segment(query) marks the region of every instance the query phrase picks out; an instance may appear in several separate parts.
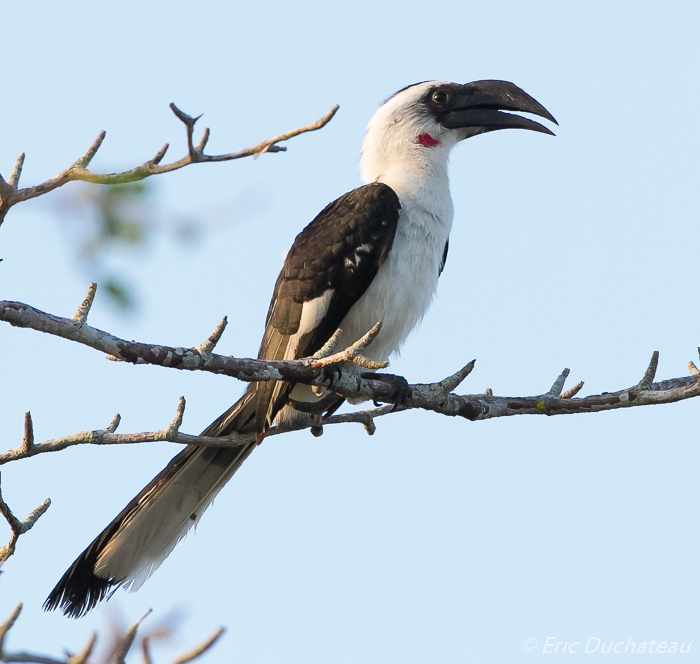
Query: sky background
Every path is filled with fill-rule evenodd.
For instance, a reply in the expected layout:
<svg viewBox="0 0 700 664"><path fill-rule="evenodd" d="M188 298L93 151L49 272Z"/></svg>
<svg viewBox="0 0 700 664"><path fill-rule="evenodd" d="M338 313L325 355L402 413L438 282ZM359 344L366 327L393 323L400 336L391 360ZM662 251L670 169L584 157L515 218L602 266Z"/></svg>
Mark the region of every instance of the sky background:
<svg viewBox="0 0 700 664"><path fill-rule="evenodd" d="M339 103L341 111L324 130L289 141L288 152L223 164L193 166L152 180L152 204L163 229L138 252L109 252L105 258L140 294L137 311L119 315L99 293L89 323L128 339L182 346L199 344L226 314L230 324L217 350L239 356L255 355L274 281L293 238L327 203L360 184L356 165L365 124L382 100L409 83L430 79L464 82L486 78L511 80L539 100L560 121L557 137L507 130L469 140L455 148L450 169L456 220L437 302L390 369L414 382L437 381L476 357L476 369L458 391L524 395L544 393L565 366L589 395L638 383L654 350L660 351L659 379L684 375L700 341L697 295L699 137L695 115L700 102L700 4L693 2L373 2L325 3L52 2L37 0L3 6L0 172L7 176L18 153L28 153L21 184L35 185L70 165L104 128L108 137L91 166L102 172L133 167L170 142L172 160L184 154L184 130L167 107L171 101L212 129L209 153L231 152L314 120ZM40 611L42 602L74 558L179 449L171 444L75 449L6 465L2 470L2 494L20 518L51 496L52 508L20 542L0 579L0 617L21 601L26 606L6 645L58 656L116 620L132 622L152 607L151 626L170 615L181 616L177 639L154 650L155 661L164 663L223 624L229 632L203 662L220 663L540 662L547 637L581 642L578 660L587 640L686 642L700 652L700 557L698 402L562 417L518 417L475 423L412 411L380 419L374 438L357 425L329 427L320 439L306 432L270 439L256 450L191 534L137 594L119 593L78 622ZM108 362L96 351L45 335L1 325L0 419L3 450L20 444L24 411L32 411L37 441L106 426L119 411L122 433L158 429L170 422L181 394L188 402L183 431L196 434L237 399L244 386L224 377ZM70 317L98 271L78 261L64 202L78 184L12 210L0 230L0 297ZM206 229L199 240L182 242L169 231L185 218ZM538 640L534 653L522 651L526 639ZM10 538L0 522L0 542Z"/></svg>

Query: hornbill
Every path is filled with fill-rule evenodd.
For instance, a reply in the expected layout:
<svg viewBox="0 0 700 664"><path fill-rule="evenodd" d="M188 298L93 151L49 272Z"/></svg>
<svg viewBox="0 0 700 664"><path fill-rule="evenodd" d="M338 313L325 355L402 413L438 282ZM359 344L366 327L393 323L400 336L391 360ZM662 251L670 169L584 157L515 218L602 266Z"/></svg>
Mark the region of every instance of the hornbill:
<svg viewBox="0 0 700 664"><path fill-rule="evenodd" d="M405 87L383 103L370 120L362 146L360 169L365 184L330 203L295 239L276 282L258 357L265 360L288 360L311 356L340 328L339 348L350 346L381 320L383 328L366 351L367 358L383 362L400 347L428 310L445 263L453 214L447 170L449 152L459 141L483 133L512 127L552 134L544 125L508 111L531 113L556 123L552 115L537 101L512 83L492 79L463 84L429 81ZM73 563L46 600L45 609L61 608L67 616L82 617L115 587L124 586L136 590L165 559L257 445L253 442L237 447L186 447L139 493ZM343 400L331 390L319 397L308 386L283 382L250 383L241 399L202 432L207 436L226 436L234 432L255 433L257 441L273 423L310 420L314 414L333 412ZM347 369L360 371L354 364Z"/></svg>

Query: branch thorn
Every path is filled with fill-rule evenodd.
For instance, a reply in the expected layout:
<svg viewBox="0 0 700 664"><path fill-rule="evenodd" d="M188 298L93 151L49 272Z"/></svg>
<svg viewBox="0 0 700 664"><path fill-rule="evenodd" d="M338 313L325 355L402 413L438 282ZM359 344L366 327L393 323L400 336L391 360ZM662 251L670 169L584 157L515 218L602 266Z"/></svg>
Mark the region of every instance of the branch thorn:
<svg viewBox="0 0 700 664"><path fill-rule="evenodd" d="M580 381L574 386L565 392L561 394L559 398L564 399L570 399L574 397L584 386L584 382Z"/></svg>
<svg viewBox="0 0 700 664"><path fill-rule="evenodd" d="M153 610L149 609L144 616L137 621L128 628L122 640L118 645L112 655L112 661L116 664L125 664L125 658L136 637L138 628L145 619Z"/></svg>
<svg viewBox="0 0 700 664"><path fill-rule="evenodd" d="M225 315L224 317L209 337L203 342L194 348L194 351L198 352L205 360L210 357L212 351L220 339L227 325L227 318Z"/></svg>
<svg viewBox="0 0 700 664"><path fill-rule="evenodd" d="M118 427L121 421L121 417L119 413L116 413L110 423L105 429L105 431L110 433L114 433Z"/></svg>
<svg viewBox="0 0 700 664"><path fill-rule="evenodd" d="M440 384L448 393L454 391L466 378L472 371L475 365L475 360L472 360L456 373L440 381Z"/></svg>
<svg viewBox="0 0 700 664"><path fill-rule="evenodd" d="M85 664L91 654L96 642L97 638L96 633L93 633L81 652L68 658L66 664Z"/></svg>
<svg viewBox="0 0 700 664"><path fill-rule="evenodd" d="M172 421L166 429L166 435L168 439L172 438L176 438L183 420L184 412L186 403L185 398L181 396L179 402L175 416Z"/></svg>
<svg viewBox="0 0 700 664"><path fill-rule="evenodd" d="M87 167L101 146L106 136L106 133L103 129L98 135L98 136L85 153L73 164L72 168L83 169Z"/></svg>
<svg viewBox="0 0 700 664"><path fill-rule="evenodd" d="M25 158L25 153L21 153L18 157L9 177L7 182L14 190L18 189L19 180L21 176L23 166Z"/></svg>
<svg viewBox="0 0 700 664"><path fill-rule="evenodd" d="M174 103L170 103L170 107L176 117L189 127L193 127L196 122L201 116L201 115L194 118L185 113L178 108Z"/></svg>
<svg viewBox="0 0 700 664"><path fill-rule="evenodd" d="M25 413L24 424L24 431L22 445L21 447L23 455L30 456L34 448L34 440L33 425L30 412L29 411Z"/></svg>
<svg viewBox="0 0 700 664"><path fill-rule="evenodd" d="M642 379L637 385L637 389L642 390L646 390L650 389L654 379L658 365L659 355L659 351L654 351L651 358L649 365Z"/></svg>
<svg viewBox="0 0 700 664"><path fill-rule="evenodd" d="M567 377L569 376L570 370L567 368L565 368L556 380L550 389L547 394L555 397L559 398Z"/></svg>
<svg viewBox="0 0 700 664"><path fill-rule="evenodd" d="M169 147L169 143L166 143L153 158L150 163L157 165L161 162L165 155Z"/></svg>
<svg viewBox="0 0 700 664"><path fill-rule="evenodd" d="M81 327L85 325L90 310L94 300L97 288L97 284L93 282L90 285L86 297L71 319Z"/></svg>
<svg viewBox="0 0 700 664"><path fill-rule="evenodd" d="M107 360L115 362L123 362L127 361L123 359L111 354L108 354L105 356Z"/></svg>
<svg viewBox="0 0 700 664"><path fill-rule="evenodd" d="M199 657L212 647L225 632L225 628L219 628L215 633L199 646L177 658L172 664L185 664Z"/></svg>
<svg viewBox="0 0 700 664"><path fill-rule="evenodd" d="M205 127L202 137L199 142L195 148L196 152L203 153L210 136L210 129Z"/></svg>

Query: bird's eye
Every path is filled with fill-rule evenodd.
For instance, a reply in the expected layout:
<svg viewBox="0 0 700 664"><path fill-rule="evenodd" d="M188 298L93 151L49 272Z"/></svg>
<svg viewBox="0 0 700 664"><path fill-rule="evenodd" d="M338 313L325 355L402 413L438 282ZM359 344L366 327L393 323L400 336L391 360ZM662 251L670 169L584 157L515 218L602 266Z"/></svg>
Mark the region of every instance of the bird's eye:
<svg viewBox="0 0 700 664"><path fill-rule="evenodd" d="M438 90L432 93L432 99L434 103L442 105L446 103L449 99L449 95L446 91L442 90Z"/></svg>

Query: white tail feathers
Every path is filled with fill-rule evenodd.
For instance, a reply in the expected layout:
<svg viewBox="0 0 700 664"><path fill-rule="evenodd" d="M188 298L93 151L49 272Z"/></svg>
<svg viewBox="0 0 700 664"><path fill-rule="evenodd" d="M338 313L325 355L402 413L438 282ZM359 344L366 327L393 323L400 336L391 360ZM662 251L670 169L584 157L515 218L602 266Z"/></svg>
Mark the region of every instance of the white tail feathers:
<svg viewBox="0 0 700 664"><path fill-rule="evenodd" d="M112 537L98 556L94 572L100 578L118 580L118 585L125 586L135 592L170 554L176 545L196 523L220 490L256 445L251 444L240 448L202 448L164 485L158 486L139 497L139 505L121 526L117 534Z"/></svg>

